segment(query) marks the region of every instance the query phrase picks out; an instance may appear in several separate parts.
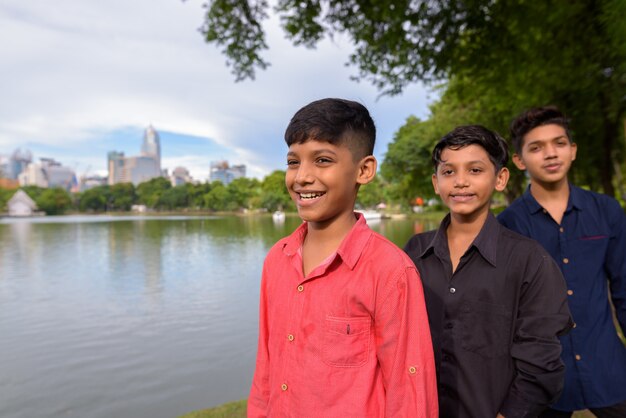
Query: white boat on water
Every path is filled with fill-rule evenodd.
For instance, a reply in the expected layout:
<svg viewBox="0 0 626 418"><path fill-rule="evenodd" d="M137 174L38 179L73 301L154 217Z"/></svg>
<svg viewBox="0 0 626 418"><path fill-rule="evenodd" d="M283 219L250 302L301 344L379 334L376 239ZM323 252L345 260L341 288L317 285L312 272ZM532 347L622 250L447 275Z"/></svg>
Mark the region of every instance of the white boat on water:
<svg viewBox="0 0 626 418"><path fill-rule="evenodd" d="M285 213L279 209L272 214L272 218L275 223L283 223L285 220Z"/></svg>
<svg viewBox="0 0 626 418"><path fill-rule="evenodd" d="M358 211L365 217L366 221L375 221L383 219L383 214L377 211L369 210L365 210L361 211Z"/></svg>

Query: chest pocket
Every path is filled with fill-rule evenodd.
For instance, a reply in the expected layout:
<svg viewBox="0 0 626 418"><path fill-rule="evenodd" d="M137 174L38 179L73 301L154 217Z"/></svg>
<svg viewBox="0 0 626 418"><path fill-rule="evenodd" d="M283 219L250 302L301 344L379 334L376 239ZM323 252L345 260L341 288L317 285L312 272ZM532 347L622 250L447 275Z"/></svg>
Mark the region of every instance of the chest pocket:
<svg viewBox="0 0 626 418"><path fill-rule="evenodd" d="M512 316L510 310L505 306L477 301L465 301L461 307L461 317L462 332L461 347L466 350L480 355L486 358L493 358L509 354L510 349L509 344Z"/></svg>
<svg viewBox="0 0 626 418"><path fill-rule="evenodd" d="M325 325L322 354L324 362L329 365L339 367L356 367L364 365L369 357L371 326L371 317L334 317L326 316Z"/></svg>

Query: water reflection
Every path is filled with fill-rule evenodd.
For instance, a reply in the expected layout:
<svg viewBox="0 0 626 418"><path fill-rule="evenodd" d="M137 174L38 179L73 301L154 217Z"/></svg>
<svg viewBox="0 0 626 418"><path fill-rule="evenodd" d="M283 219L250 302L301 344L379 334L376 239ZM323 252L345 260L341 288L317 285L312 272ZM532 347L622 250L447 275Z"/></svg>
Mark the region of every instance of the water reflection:
<svg viewBox="0 0 626 418"><path fill-rule="evenodd" d="M271 215L242 217L77 217L0 221L0 416L7 418L45 416L102 418L106 417L167 418L247 396L254 364L258 310L258 294L262 263L267 251L276 241L292 232L301 222L297 216L287 215L284 223L273 223ZM402 247L416 229L412 220L384 220L371 226Z"/></svg>

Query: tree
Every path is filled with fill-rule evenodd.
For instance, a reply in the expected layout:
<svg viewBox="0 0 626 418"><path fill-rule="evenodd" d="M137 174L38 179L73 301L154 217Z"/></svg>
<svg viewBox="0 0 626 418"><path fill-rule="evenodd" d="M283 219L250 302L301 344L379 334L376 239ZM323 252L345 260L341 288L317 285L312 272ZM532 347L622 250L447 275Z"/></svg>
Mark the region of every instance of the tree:
<svg viewBox="0 0 626 418"><path fill-rule="evenodd" d="M78 197L78 209L82 212L88 211L95 212L103 212L107 210L107 193L106 193L108 186L99 186L87 190L81 193Z"/></svg>
<svg viewBox="0 0 626 418"><path fill-rule="evenodd" d="M135 186L131 183L118 183L111 186L108 190L107 197L109 205L109 210L124 211L129 211L134 203L136 202L137 198Z"/></svg>
<svg viewBox="0 0 626 418"><path fill-rule="evenodd" d="M72 203L72 200L68 192L61 188L52 188L50 189L44 189L42 193L37 197L36 202L37 206L47 214L50 215L56 215L61 214L71 207Z"/></svg>
<svg viewBox="0 0 626 418"><path fill-rule="evenodd" d="M137 201L151 208L155 208L157 207L162 194L168 189L172 187L170 181L162 177L157 177L145 182L141 183L136 187Z"/></svg>
<svg viewBox="0 0 626 418"><path fill-rule="evenodd" d="M209 209L215 211L222 211L227 210L229 194L227 189L222 182L218 181L214 181L210 192L206 194L204 198L205 202L205 206Z"/></svg>
<svg viewBox="0 0 626 418"><path fill-rule="evenodd" d="M281 170L276 170L263 179L261 187L261 207L265 208L270 211L274 211L279 209L290 210L295 210L294 206L285 185L285 172Z"/></svg>
<svg viewBox="0 0 626 418"><path fill-rule="evenodd" d="M227 188L230 196L230 200L234 209L234 210L244 208L246 209L251 208L252 204L251 202L253 197L260 194L260 183L257 179L245 178L243 177L235 179L229 184Z"/></svg>
<svg viewBox="0 0 626 418"><path fill-rule="evenodd" d="M622 0L585 0L566 2L557 0L514 2L501 0L431 1L394 0L373 2L358 0L331 1L279 0L276 9L287 37L295 44L312 47L325 36L340 33L348 35L355 48L348 61L357 68L356 80L367 79L385 94L398 94L410 83L421 81L429 83L455 79L465 105L483 99L479 109L496 113L498 130L523 109L534 105L557 104L572 118L576 140L585 151L578 156L579 161L576 165L587 178L586 184L600 183L606 193L614 194L613 176L615 164L623 161L624 151L623 123L626 115L626 26L623 18L626 14L626 3ZM261 22L268 17L268 1L209 0L203 31L207 40L221 47L237 79L254 78L255 68L266 68L268 64L260 55L267 46ZM482 98L496 98L493 103Z"/></svg>

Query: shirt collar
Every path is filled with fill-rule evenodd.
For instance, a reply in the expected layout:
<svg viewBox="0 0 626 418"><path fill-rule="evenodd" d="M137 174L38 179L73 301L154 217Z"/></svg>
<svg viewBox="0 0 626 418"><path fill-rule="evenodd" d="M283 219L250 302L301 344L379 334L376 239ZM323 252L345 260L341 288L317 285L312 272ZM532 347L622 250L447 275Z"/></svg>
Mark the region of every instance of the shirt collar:
<svg viewBox="0 0 626 418"><path fill-rule="evenodd" d="M359 213L355 213L357 220L338 248L336 253L350 269L354 269L367 243L373 232L367 224L363 215ZM307 222L303 222L288 238L283 248L283 252L290 257L296 254L298 250L302 245L308 230L308 226Z"/></svg>
<svg viewBox="0 0 626 418"><path fill-rule="evenodd" d="M584 196L581 189L574 186L570 182L569 187L569 194L567 206L565 212L569 212L573 209L582 210L584 206L585 201ZM522 197L522 198L528 209L531 214L534 214L540 211L543 211L543 207L539 204L532 194L530 190L531 190L531 184L529 184L526 189Z"/></svg>
<svg viewBox="0 0 626 418"><path fill-rule="evenodd" d="M500 230L500 225L493 214L489 212L486 221L478 234L470 246L476 249L484 259L495 267L496 265L497 243ZM449 258L449 249L447 241L447 229L450 223L450 214L448 213L442 221L439 228L433 238L431 242L420 255L421 259L427 256L433 252L439 259Z"/></svg>

